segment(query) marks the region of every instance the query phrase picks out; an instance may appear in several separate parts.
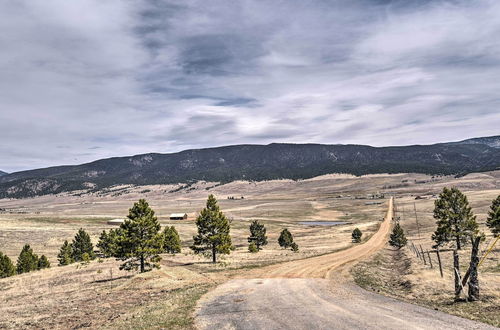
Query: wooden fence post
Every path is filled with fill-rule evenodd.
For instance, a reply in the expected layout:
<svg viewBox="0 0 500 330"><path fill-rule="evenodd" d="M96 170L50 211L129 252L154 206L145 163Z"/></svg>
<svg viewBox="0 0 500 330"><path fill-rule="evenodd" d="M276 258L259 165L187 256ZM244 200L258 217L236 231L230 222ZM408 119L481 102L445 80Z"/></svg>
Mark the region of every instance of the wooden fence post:
<svg viewBox="0 0 500 330"><path fill-rule="evenodd" d="M479 300L480 291L479 288L478 272L477 270L479 262L479 256L478 258L479 249L480 237L478 237L474 240L471 255L471 259L469 269L470 276L468 292L468 296L470 301L475 301Z"/></svg>
<svg viewBox="0 0 500 330"><path fill-rule="evenodd" d="M427 250L427 254L429 261L431 269L433 268L432 260L430 254L429 250L428 252Z"/></svg>
<svg viewBox="0 0 500 330"><path fill-rule="evenodd" d="M443 273L441 260L439 251L439 247L437 247L436 252L438 260L438 261L440 272L441 277L443 278Z"/></svg>
<svg viewBox="0 0 500 330"><path fill-rule="evenodd" d="M422 259L424 263L425 266L426 264L425 255L421 244L418 246L420 246L421 256L422 254Z"/></svg>
<svg viewBox="0 0 500 330"><path fill-rule="evenodd" d="M459 257L457 250L455 250L457 249L453 250L454 270L455 293L455 301L459 301L460 299L460 293L462 289L461 281L460 276Z"/></svg>

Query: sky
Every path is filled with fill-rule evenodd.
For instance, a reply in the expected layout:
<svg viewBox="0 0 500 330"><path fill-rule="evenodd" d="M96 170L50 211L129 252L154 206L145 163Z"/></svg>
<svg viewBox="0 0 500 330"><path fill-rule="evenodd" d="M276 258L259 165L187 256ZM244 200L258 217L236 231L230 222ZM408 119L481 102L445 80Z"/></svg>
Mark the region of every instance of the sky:
<svg viewBox="0 0 500 330"><path fill-rule="evenodd" d="M9 172L65 164L77 164L104 158L153 152L168 153L187 149L246 143L267 144L271 142L388 145L427 144L500 134L500 0L285 0L222 0L176 0L1 0L0 5L0 170Z"/></svg>

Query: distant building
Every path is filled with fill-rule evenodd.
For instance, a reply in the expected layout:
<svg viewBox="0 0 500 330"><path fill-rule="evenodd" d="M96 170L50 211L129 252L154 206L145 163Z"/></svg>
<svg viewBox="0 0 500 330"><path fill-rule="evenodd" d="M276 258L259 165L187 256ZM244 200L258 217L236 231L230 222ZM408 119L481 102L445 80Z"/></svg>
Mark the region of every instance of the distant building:
<svg viewBox="0 0 500 330"><path fill-rule="evenodd" d="M186 220L188 217L189 216L185 213L172 213L169 218L171 219L169 220Z"/></svg>
<svg viewBox="0 0 500 330"><path fill-rule="evenodd" d="M111 219L113 220L108 220L107 223L109 225L114 225L119 226L123 223L124 223L125 220L123 219Z"/></svg>

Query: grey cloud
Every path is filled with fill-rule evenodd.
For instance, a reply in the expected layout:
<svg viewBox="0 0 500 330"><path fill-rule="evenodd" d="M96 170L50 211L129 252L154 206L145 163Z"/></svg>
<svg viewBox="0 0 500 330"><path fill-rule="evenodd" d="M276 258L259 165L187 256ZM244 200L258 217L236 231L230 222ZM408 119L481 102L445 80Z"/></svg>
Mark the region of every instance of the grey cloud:
<svg viewBox="0 0 500 330"><path fill-rule="evenodd" d="M86 0L37 2L22 0L0 2L0 122L0 169L10 172L30 168L89 161L105 157L154 152L175 152L183 149L240 143L302 142L396 145L457 140L475 136L499 134L500 46L500 3L495 0L369 0L257 1L145 0L132 2L117 0Z"/></svg>

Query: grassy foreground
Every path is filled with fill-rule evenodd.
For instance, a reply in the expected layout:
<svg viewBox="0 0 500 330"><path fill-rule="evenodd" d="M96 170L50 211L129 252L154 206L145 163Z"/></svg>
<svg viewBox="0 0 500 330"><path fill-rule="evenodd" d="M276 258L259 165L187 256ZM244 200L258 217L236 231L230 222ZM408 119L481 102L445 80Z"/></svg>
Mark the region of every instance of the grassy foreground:
<svg viewBox="0 0 500 330"><path fill-rule="evenodd" d="M109 326L108 329L195 329L194 324L194 311L197 301L210 289L216 285L211 283L209 284L198 284L173 290L165 294L165 299L140 307L128 314L126 318L115 323Z"/></svg>
<svg viewBox="0 0 500 330"><path fill-rule="evenodd" d="M483 271L482 293L481 300L476 302L453 302L453 279L451 275L445 273L444 279L439 278L436 274L423 270L421 266L413 261L408 250L403 249L399 251L387 248L368 260L358 264L351 269L351 273L356 283L362 288L405 301L465 318L486 323L500 328L500 307L498 303L499 299L496 293L488 290L487 280L490 274Z"/></svg>

